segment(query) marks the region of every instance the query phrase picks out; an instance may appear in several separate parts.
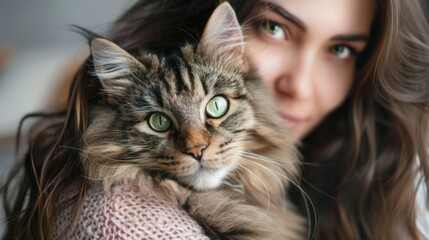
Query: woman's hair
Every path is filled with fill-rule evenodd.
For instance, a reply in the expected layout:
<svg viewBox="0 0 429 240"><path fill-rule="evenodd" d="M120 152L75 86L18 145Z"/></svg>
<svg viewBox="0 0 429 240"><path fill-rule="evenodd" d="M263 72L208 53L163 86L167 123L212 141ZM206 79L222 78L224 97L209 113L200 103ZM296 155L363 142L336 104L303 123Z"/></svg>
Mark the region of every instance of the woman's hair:
<svg viewBox="0 0 429 240"><path fill-rule="evenodd" d="M429 28L418 1L389 0L377 2L376 18L372 26L370 44L363 54L359 56L356 77L349 97L342 106L325 119L316 130L304 139L301 149L305 162L314 164L305 165L303 173L307 192L319 206L318 211L320 221L317 231L317 239L417 239L421 237L416 225L416 197L418 184L425 188L429 185L428 131L429 121Z"/></svg>
<svg viewBox="0 0 429 240"><path fill-rule="evenodd" d="M429 185L428 129L429 69L429 27L417 0L377 0L377 13L372 29L369 47L358 57L356 80L349 96L342 106L332 113L309 135L302 141L301 148L303 156L303 181L307 192L316 204L319 220L315 235L315 239L398 239L419 239L416 224L416 183ZM8 219L7 237L49 239L53 231L56 213L54 205L63 186L73 183L79 191L74 198L74 218L70 222L77 219L88 184L79 177L84 173L78 159L81 137L87 126L89 107L98 101L100 85L97 80L87 74L88 68L83 66L75 78L70 93L68 104L61 113L40 116L42 120L34 128L30 137L29 149L21 166L17 168L5 190L5 203ZM186 41L197 41L210 14L221 1L159 0L143 0L138 2L119 18L113 26L110 38L121 47L130 52L145 48L166 52L173 51ZM240 22L245 26L252 23L257 0L230 0ZM8 193L15 187L13 179L21 179L17 184L18 193L13 194ZM296 202L299 207L301 202L298 197Z"/></svg>

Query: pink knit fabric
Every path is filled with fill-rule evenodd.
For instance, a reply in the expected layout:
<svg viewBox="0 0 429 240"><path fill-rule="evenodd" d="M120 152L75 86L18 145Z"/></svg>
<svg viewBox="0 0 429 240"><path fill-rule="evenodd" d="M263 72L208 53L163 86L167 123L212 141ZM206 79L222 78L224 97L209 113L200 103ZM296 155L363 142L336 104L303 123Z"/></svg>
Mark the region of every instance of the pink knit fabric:
<svg viewBox="0 0 429 240"><path fill-rule="evenodd" d="M185 211L181 209L175 204L157 196L144 196L137 188L129 186L116 186L112 188L111 194L106 195L102 189L98 188L94 188L90 189L85 199L83 210L80 216L80 220L70 239L155 239L159 240L180 239L209 239L204 234L202 229ZM62 229L69 224L70 216L70 209L64 209L57 220L57 230Z"/></svg>

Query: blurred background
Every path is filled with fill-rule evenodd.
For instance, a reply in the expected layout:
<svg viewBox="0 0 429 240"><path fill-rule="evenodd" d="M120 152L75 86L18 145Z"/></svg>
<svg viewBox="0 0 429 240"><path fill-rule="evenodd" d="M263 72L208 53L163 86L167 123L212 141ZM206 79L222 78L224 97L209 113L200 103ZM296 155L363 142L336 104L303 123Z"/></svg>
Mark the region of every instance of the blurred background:
<svg viewBox="0 0 429 240"><path fill-rule="evenodd" d="M66 99L68 92L66 79L71 77L73 70L77 68L80 61L87 53L86 43L83 38L67 30L67 24L76 24L90 29L101 34L105 33L110 25L114 21L128 8L136 1L134 0L20 0L0 0L0 183L3 183L14 161L14 146L16 130L20 119L27 113L39 110L44 110L54 107ZM0 234L2 231L3 221L3 214L0 210Z"/></svg>

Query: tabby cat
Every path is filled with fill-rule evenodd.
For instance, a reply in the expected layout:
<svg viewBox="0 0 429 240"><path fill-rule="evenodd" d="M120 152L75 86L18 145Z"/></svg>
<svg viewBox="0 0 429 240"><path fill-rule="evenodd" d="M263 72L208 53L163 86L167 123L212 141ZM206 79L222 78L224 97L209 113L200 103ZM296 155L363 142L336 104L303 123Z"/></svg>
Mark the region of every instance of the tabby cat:
<svg viewBox="0 0 429 240"><path fill-rule="evenodd" d="M135 57L104 38L95 37L89 40L95 76L100 79L104 101L91 109L88 129L84 135L82 150L82 161L86 177L102 183L105 189L125 182L135 184L143 188L164 188L176 197L190 215L204 227L207 234L228 239L301 239L306 224L294 211L287 201L285 191L289 182L297 173L295 151L288 133L281 127L282 123L262 83L254 73L244 54L243 34L234 12L228 3L223 3L213 12L198 44L186 44L179 53L165 56L148 52L141 52Z"/></svg>

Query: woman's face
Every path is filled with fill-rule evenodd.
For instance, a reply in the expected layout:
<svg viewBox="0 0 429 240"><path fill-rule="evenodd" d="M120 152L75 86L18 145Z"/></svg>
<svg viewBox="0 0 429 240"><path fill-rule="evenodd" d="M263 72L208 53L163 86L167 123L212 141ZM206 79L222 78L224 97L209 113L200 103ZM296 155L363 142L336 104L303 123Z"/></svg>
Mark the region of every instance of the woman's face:
<svg viewBox="0 0 429 240"><path fill-rule="evenodd" d="M297 140L301 139L344 101L348 94L354 78L356 57L366 46L368 42L370 29L374 15L375 8L373 0L268 0L266 5L260 7L254 16L257 16L247 31L247 51L253 64L272 92L279 107L279 112L292 132L293 136Z"/></svg>

